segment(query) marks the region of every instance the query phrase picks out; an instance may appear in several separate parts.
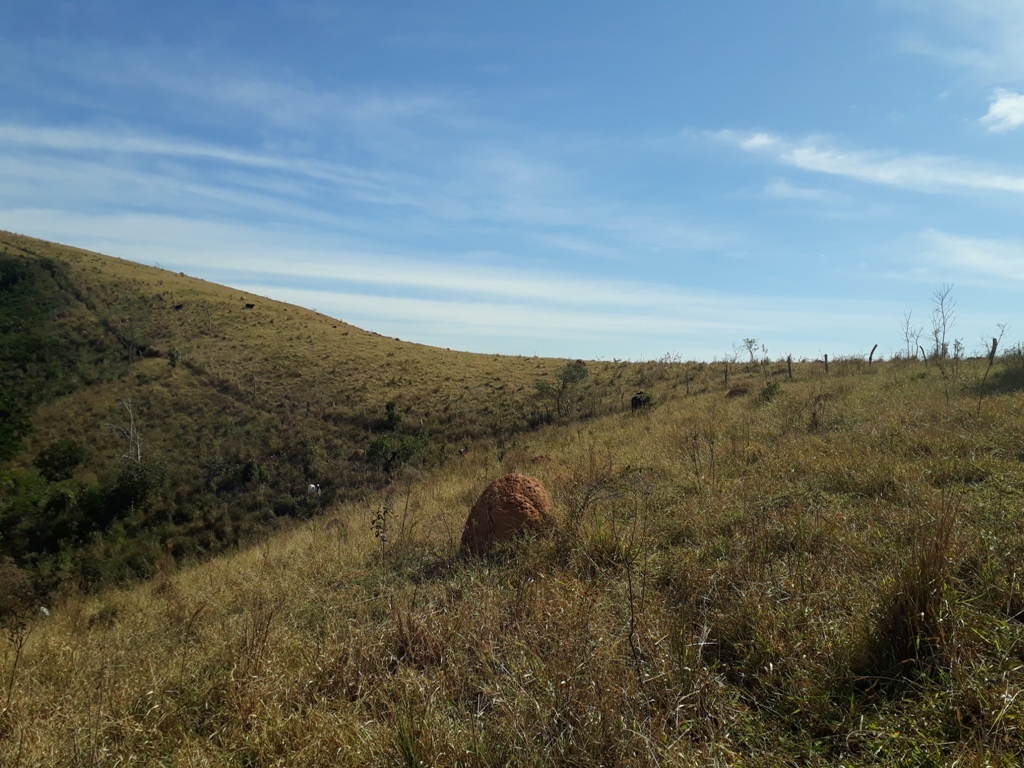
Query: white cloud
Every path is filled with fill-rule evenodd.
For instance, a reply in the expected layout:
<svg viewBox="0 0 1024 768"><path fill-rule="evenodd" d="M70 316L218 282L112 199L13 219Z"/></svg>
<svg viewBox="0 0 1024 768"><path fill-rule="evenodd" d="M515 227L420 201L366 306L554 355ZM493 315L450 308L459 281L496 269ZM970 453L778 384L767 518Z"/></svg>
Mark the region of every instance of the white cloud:
<svg viewBox="0 0 1024 768"><path fill-rule="evenodd" d="M294 222L299 221L365 235L378 230L381 218L404 222L402 227L386 226L385 238L416 223L455 221L514 230L516 236L553 248L613 260L635 257L637 251L715 250L736 239L687 222L686 212L637 207L597 198L580 189L579 179L569 168L501 147L463 148L457 157L412 169L367 168L280 151L256 151L135 131L109 131L92 128L61 128L0 122L0 159L0 174L8 183L0 193L0 205L53 206L91 210L145 207L166 212L245 218L254 215Z"/></svg>
<svg viewBox="0 0 1024 768"><path fill-rule="evenodd" d="M0 227L67 242L71 239L85 247L142 262L159 263L196 274L215 272L243 280L256 273L273 282L304 282L368 287L375 291L393 293L405 290L482 297L489 301L602 307L608 310L627 307L654 307L675 313L682 302L696 312L709 307L706 299L666 289L661 285L636 281L576 277L551 270L542 273L532 269L517 270L498 264L483 265L468 263L461 253L411 258L379 250L360 249L331 237L304 237L300 247L292 232L267 230L258 226L222 224L154 214L88 215L41 209L0 209Z"/></svg>
<svg viewBox="0 0 1024 768"><path fill-rule="evenodd" d="M460 327L460 332L472 335L545 335L555 327L562 333L574 336L602 336L608 333L623 333L636 334L652 328L652 314L634 306L632 312L619 313L553 306L531 307L527 312L521 304L499 304L477 300L438 300L433 298L384 296L358 293L285 288L269 284L243 282L235 286L248 292L272 296L304 306L315 306L322 311L327 307L337 307L347 317L371 317L375 322L405 323L413 327L420 322L442 322ZM659 333L694 333L705 330L711 325L704 322L687 322L677 317L661 316L656 324Z"/></svg>
<svg viewBox="0 0 1024 768"><path fill-rule="evenodd" d="M935 230L928 230L920 235L921 258L925 263L941 265L966 272L969 276L985 278L1002 282L1024 283L1024 244L1015 241L965 237Z"/></svg>
<svg viewBox="0 0 1024 768"><path fill-rule="evenodd" d="M830 302L801 299L799 312L781 308L792 303L784 298L757 299L738 295L690 297L680 293L673 308L652 304L640 300L623 306L528 304L519 302L497 303L466 297L440 300L430 296L408 297L288 287L255 281L231 282L241 290L304 306L378 332L407 340L488 352L493 339L510 339L521 355L538 349L549 356L610 355L631 359L650 359L670 350L681 350L694 359L714 359L753 328L771 328L773 333L788 333L804 336L806 347L823 344L837 345L837 337L850 329L881 329L896 309L845 302Z"/></svg>
<svg viewBox="0 0 1024 768"><path fill-rule="evenodd" d="M832 198L832 194L825 190L798 186L783 179L777 179L770 182L765 186L764 193L769 197L794 200L823 201Z"/></svg>
<svg viewBox="0 0 1024 768"><path fill-rule="evenodd" d="M976 71L984 77L998 80L1019 79L1024 77L1024 49L1020 42L1024 37L1024 4L1017 0L888 0L891 4L916 10L921 18L921 26L903 41L909 51L926 55Z"/></svg>
<svg viewBox="0 0 1024 768"><path fill-rule="evenodd" d="M775 137L769 134L763 132L754 134L740 140L740 146L746 150L755 150L766 149L777 145L779 140Z"/></svg>
<svg viewBox="0 0 1024 768"><path fill-rule="evenodd" d="M1024 124L1024 95L1001 88L995 91L987 114L981 118L981 123L987 127L990 132L1003 132L1014 129Z"/></svg>
<svg viewBox="0 0 1024 768"><path fill-rule="evenodd" d="M919 154L838 149L817 138L809 138L798 141L788 141L779 137L762 134L746 135L736 131L724 130L711 135L716 138L736 145L748 152L760 152L772 156L777 162L808 171L839 176L869 183L932 193L956 191L979 191L1024 194L1024 174L1008 173L947 157Z"/></svg>
<svg viewBox="0 0 1024 768"><path fill-rule="evenodd" d="M2 122L0 126L0 142L50 152L100 152L118 155L146 155L163 157L197 159L264 170L280 171L321 180L353 185L365 188L383 188L396 180L394 174L361 170L341 163L248 152L211 144L160 137L134 132L115 132L76 128L55 128Z"/></svg>

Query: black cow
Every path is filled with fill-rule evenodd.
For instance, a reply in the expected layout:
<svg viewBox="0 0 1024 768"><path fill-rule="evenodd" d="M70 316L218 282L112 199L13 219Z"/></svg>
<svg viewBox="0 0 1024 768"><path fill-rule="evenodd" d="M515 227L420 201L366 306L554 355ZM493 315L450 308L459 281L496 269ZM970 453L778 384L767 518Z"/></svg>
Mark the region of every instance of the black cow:
<svg viewBox="0 0 1024 768"><path fill-rule="evenodd" d="M650 394L639 390L631 399L631 408L633 412L640 411L651 407L653 403L653 399Z"/></svg>

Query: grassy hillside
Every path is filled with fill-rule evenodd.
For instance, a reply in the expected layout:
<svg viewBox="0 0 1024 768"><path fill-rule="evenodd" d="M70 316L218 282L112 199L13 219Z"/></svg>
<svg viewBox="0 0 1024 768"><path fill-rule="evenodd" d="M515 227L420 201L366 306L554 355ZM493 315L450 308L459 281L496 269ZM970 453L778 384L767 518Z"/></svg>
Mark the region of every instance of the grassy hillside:
<svg viewBox="0 0 1024 768"><path fill-rule="evenodd" d="M320 314L172 272L8 233L0 233L0 544L0 560L12 580L31 579L37 593L70 586L87 587L152 574L171 561L205 556L254 539L296 518L310 517L335 501L356 499L406 466L437 467L483 439L499 452L512 437L546 423L571 421L627 409L635 388L648 387L658 398L667 395L665 375L679 364L588 363L581 368L558 360L477 355L421 346L367 332ZM322 486L321 497L306 494L310 483ZM702 386L698 366L692 366L693 387ZM364 461L351 460L355 451L365 451Z"/></svg>
<svg viewBox="0 0 1024 768"><path fill-rule="evenodd" d="M660 382L667 395L649 413L612 413L580 424L544 426L427 470L403 469L387 487L358 501L336 503L323 515L255 547L124 590L62 600L51 617L11 627L0 669L0 763L15 766L103 765L720 766L1018 765L1024 750L1024 398L1019 355L1000 360L979 391L987 360L924 366L918 362L797 367L794 379L769 388L750 371L747 397L726 397L722 386L685 396L684 369ZM472 502L494 476L515 469L542 478L556 500L557 526L548 536L523 541L488 561L457 557L460 528Z"/></svg>

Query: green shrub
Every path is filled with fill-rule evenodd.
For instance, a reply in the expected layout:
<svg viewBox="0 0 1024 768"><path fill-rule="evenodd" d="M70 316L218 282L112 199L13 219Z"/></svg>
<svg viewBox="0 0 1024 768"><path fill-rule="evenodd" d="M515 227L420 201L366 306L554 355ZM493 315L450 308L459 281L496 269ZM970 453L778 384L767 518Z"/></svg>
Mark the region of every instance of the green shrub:
<svg viewBox="0 0 1024 768"><path fill-rule="evenodd" d="M759 400L764 403L768 403L775 399L781 392L781 385L776 381L769 381L761 390L759 396Z"/></svg>
<svg viewBox="0 0 1024 768"><path fill-rule="evenodd" d="M583 361L577 361L561 368L556 375L557 383L553 384L544 380L537 380L534 385L539 396L550 400L554 404L557 415L563 418L571 413L577 399L576 392L580 385L589 379L590 375Z"/></svg>
<svg viewBox="0 0 1024 768"><path fill-rule="evenodd" d="M430 439L423 433L414 436L382 435L375 440L366 452L366 461L381 471L389 474L401 465L409 463L425 456Z"/></svg>
<svg viewBox="0 0 1024 768"><path fill-rule="evenodd" d="M0 394L0 460L5 460L13 458L21 448L21 439L31 432L32 426L26 413L21 408L17 407L7 394Z"/></svg>
<svg viewBox="0 0 1024 768"><path fill-rule="evenodd" d="M1000 358L1003 367L995 371L993 377L994 390L1005 392L1012 392L1024 390L1024 342L1019 342L1004 353Z"/></svg>
<svg viewBox="0 0 1024 768"><path fill-rule="evenodd" d="M10 558L0 556L0 621L12 616L26 613L30 610L36 597L31 578L28 572L18 567Z"/></svg>
<svg viewBox="0 0 1024 768"><path fill-rule="evenodd" d="M70 438L62 438L53 442L41 451L35 462L35 466L40 470L40 474L50 482L57 482L71 478L75 468L86 458L85 449L76 441Z"/></svg>

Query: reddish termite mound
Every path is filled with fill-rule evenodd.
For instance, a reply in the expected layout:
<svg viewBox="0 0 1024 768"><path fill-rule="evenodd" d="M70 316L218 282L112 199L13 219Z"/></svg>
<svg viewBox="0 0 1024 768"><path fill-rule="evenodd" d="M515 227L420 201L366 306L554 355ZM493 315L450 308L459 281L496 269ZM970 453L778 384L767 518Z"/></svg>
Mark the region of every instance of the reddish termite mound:
<svg viewBox="0 0 1024 768"><path fill-rule="evenodd" d="M524 530L540 530L550 525L552 504L549 495L541 482L535 478L518 474L508 474L497 479L485 490L472 508L464 528L461 541L461 549L465 552L478 555L486 553L495 543L509 540Z"/></svg>

